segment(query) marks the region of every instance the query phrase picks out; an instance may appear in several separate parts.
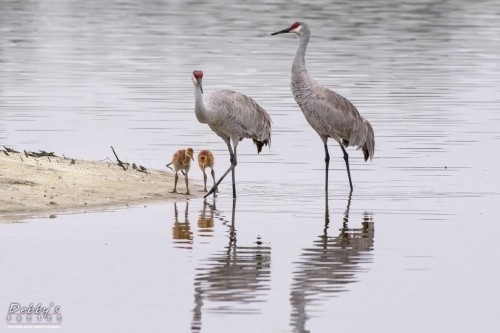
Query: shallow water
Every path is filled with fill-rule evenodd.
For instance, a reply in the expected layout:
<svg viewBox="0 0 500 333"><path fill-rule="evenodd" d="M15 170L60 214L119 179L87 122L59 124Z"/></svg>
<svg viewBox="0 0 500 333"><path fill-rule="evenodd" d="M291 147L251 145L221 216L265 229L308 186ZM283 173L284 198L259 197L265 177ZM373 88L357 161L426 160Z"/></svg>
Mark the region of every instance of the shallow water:
<svg viewBox="0 0 500 333"><path fill-rule="evenodd" d="M71 332L149 331L190 332L323 332L328 331L423 332L497 332L500 328L497 310L500 244L496 240L500 176L496 147L499 143L500 69L500 5L494 1L354 2L281 3L138 1L1 1L0 6L0 144L19 149L52 151L72 157L97 160L112 156L109 146L113 145L122 159L162 169L177 148L211 149L216 157L216 177L230 164L225 144L195 117L191 73L195 69L204 70L204 92L228 88L250 95L269 112L274 122L272 147L257 155L250 139L240 143L236 185L239 197L233 207L228 180L224 182L216 202L199 199L182 202L29 220L25 223L0 225L0 279L5 287L0 293L0 308L8 309L10 302L60 304L64 318L61 330ZM372 164L363 162L361 152L348 149L355 192L350 198L342 151L330 141L330 188L328 202L324 196L324 154L322 144L293 100L289 87L290 67L297 41L292 35L268 36L298 20L306 21L313 32L306 59L309 71L319 82L349 98L375 128L376 150ZM190 176L202 180L201 171L193 169Z"/></svg>

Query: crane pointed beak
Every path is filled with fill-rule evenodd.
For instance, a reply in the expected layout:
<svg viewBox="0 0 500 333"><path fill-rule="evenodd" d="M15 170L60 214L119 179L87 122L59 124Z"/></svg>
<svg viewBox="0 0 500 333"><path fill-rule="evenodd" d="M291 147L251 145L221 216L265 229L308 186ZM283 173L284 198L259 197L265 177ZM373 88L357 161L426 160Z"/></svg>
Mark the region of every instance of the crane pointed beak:
<svg viewBox="0 0 500 333"><path fill-rule="evenodd" d="M202 82L200 81L199 80L200 89L202 94L203 94Z"/></svg>
<svg viewBox="0 0 500 333"><path fill-rule="evenodd" d="M287 29L284 29L280 31L270 34L272 35L276 35L290 32L291 29L289 28L285 28Z"/></svg>

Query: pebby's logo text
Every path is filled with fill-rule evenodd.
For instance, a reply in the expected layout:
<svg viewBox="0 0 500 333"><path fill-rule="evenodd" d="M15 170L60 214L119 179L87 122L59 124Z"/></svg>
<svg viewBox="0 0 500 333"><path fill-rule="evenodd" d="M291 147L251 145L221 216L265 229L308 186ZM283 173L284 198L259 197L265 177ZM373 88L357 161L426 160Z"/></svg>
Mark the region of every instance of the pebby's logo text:
<svg viewBox="0 0 500 333"><path fill-rule="evenodd" d="M18 303L11 303L9 307L6 319L8 327L17 328L21 325L25 327L32 326L55 327L59 328L61 324L62 320L61 306L55 306L52 301L49 306L45 308L40 302L35 306L32 302L27 306L23 306ZM42 326L44 325L51 325L49 326Z"/></svg>

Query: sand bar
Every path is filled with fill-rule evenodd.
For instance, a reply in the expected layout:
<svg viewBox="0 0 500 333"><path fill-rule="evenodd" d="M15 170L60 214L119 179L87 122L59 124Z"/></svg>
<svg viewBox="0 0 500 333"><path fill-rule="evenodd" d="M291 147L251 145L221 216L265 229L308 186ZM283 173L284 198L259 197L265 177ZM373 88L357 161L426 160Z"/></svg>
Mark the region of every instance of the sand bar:
<svg viewBox="0 0 500 333"><path fill-rule="evenodd" d="M203 188L190 179L190 188L191 196L186 196L180 193L185 193L184 177L180 176L177 189L180 194L168 193L173 189L174 179L174 172L148 169L147 174L136 170L130 167L126 170L114 163L75 160L75 164L71 164L71 159L66 159L59 157L48 157L27 157L23 154L17 153L9 153L10 157L0 151L0 221L16 221L27 217L40 216L54 217L57 212L82 211L110 206L115 207L153 202L171 202L185 200L190 197L201 196L199 190Z"/></svg>

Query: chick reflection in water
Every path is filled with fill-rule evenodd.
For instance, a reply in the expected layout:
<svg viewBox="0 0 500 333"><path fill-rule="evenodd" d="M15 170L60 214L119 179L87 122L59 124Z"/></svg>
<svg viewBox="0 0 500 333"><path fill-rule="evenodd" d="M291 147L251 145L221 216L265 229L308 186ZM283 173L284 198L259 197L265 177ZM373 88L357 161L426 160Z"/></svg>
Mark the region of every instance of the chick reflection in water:
<svg viewBox="0 0 500 333"><path fill-rule="evenodd" d="M215 198L213 198L213 203L211 204L207 203L206 198L204 201L203 207L200 213L198 220L198 229L200 237L213 237L214 220L216 207L215 206ZM208 206L208 211L206 210Z"/></svg>
<svg viewBox="0 0 500 333"><path fill-rule="evenodd" d="M307 306L323 298L331 297L342 291L347 291L346 285L357 281L357 274L365 270L362 264L372 263L373 259L374 231L374 224L371 214L365 213L362 219L361 228L348 228L352 191L349 196L339 235L334 237L328 236L329 222L328 196L325 203L325 223L322 235L313 243L312 247L303 249L294 275L290 300L292 310L291 319L291 326L294 327L294 332L303 333L310 332L305 329L306 322L309 317L306 310Z"/></svg>
<svg viewBox="0 0 500 333"><path fill-rule="evenodd" d="M184 217L184 222L179 222L179 215L177 207L177 203L174 203L174 225L172 228L172 237L174 240L175 247L179 248L183 248L192 249L193 238L188 216L189 202L186 202Z"/></svg>
<svg viewBox="0 0 500 333"><path fill-rule="evenodd" d="M259 307L254 305L263 301L269 289L270 278L271 248L262 242L258 235L252 245L245 246L237 245L237 232L235 226L235 213L236 201L233 201L232 212L230 221L215 210L215 214L228 229L228 243L225 248L209 256L200 262L194 282L194 292L195 306L193 310L192 332L201 332L202 318L202 310L220 314L243 313L248 314L259 313ZM209 209L215 209L212 204Z"/></svg>

